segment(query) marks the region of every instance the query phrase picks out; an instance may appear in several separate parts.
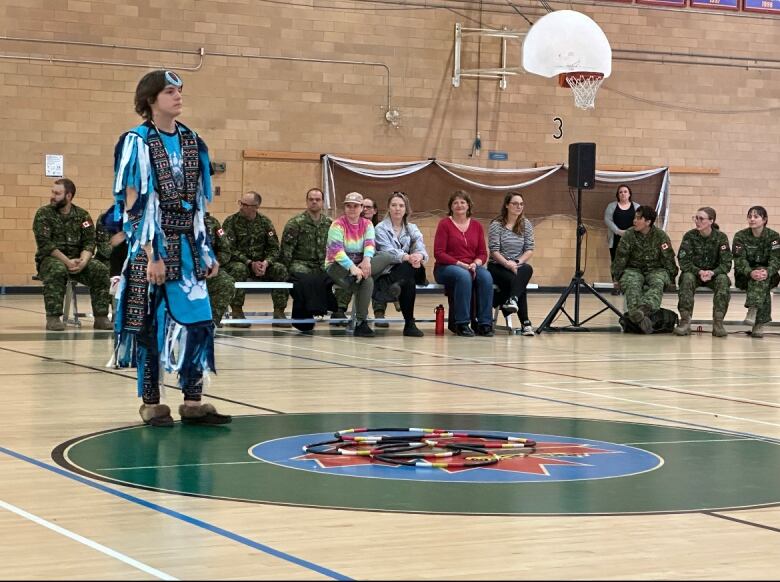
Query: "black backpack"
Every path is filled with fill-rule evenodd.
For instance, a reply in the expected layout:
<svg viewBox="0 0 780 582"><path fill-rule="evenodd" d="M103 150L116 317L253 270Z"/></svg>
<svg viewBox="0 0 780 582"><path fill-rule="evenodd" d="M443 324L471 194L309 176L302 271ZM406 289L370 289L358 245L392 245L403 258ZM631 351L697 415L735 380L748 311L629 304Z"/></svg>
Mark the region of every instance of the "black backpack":
<svg viewBox="0 0 780 582"><path fill-rule="evenodd" d="M678 314L668 309L661 308L649 316L653 324L653 333L671 333L678 323L679 319ZM640 327L629 319L627 313L620 317L619 322L622 328L625 333L632 333L643 334Z"/></svg>

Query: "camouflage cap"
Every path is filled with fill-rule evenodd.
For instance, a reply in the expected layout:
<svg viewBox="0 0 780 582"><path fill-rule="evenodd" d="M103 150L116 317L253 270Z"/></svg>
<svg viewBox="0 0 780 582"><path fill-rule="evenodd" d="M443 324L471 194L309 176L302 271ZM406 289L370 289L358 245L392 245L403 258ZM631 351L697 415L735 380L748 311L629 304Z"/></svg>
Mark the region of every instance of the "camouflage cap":
<svg viewBox="0 0 780 582"><path fill-rule="evenodd" d="M362 204L363 200L363 196L357 192L351 192L346 195L344 200L344 204L353 203L358 204Z"/></svg>

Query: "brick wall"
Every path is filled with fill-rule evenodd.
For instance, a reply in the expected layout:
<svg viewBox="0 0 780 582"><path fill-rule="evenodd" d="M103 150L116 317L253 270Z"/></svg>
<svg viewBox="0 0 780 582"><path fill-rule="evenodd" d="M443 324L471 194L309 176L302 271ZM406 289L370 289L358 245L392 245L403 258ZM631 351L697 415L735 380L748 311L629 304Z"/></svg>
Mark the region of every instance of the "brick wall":
<svg viewBox="0 0 780 582"><path fill-rule="evenodd" d="M248 185L241 153L246 149L368 155L431 157L491 167L527 167L539 161L565 161L570 142L596 141L599 165L716 168L718 173L673 173L670 233L675 244L691 225L690 216L701 205L715 206L722 229L730 235L744 226L747 206L761 203L769 209L771 226L780 209L774 189L779 177L780 126L774 122L780 71L613 61L613 73L598 95L594 112L575 110L570 92L553 81L530 75L513 76L504 92L491 80L479 84L479 126L484 152L478 161L469 157L476 126L477 82L469 79L452 88L454 22L475 26L452 12L441 10L386 11L381 4L355 2L351 11L243 1L163 0L4 0L0 6L0 35L91 43L64 45L0 40L0 54L45 58L41 61L0 58L0 257L0 285L32 284L34 245L30 227L35 210L47 202L52 179L44 176L44 154L64 154L66 175L78 184L76 203L96 215L110 204L113 146L120 133L138 122L132 108L134 85L147 68L56 61L65 60L161 65L178 70L186 82L183 120L204 136L215 160L227 162L227 171L214 178L221 191L211 210L220 219L235 211L235 200ZM599 21L614 48L774 58L778 38L778 20L770 16L677 11L605 4L577 8ZM543 285L568 283L574 268L574 225L569 219L553 218L537 225L536 280ZM390 71L391 105L402 112L401 128L395 129L384 120L388 79L384 67L260 59L259 55L363 61L386 64ZM598 224L588 235L588 279L608 280L608 259L604 230ZM303 191L291 191L268 203L278 227L302 207ZM483 13L484 26L528 29L519 15ZM498 43L494 40L482 44L482 66L498 66ZM464 67L475 66L476 42L465 42ZM488 162L486 152L492 148L509 152L509 162ZM563 119L563 138L556 141L554 116ZM206 53L199 71L186 71L199 63L198 48ZM516 43L510 55L510 64L520 64ZM157 49L152 51L94 46L90 44ZM462 14L478 20L479 13L464 6ZM685 110L643 100L683 106Z"/></svg>

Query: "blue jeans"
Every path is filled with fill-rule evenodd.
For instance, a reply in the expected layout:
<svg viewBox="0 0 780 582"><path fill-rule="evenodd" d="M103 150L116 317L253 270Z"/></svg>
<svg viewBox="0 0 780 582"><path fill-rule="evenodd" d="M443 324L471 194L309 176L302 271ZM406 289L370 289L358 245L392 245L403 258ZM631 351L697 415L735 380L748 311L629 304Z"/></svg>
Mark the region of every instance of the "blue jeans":
<svg viewBox="0 0 780 582"><path fill-rule="evenodd" d="M471 309L472 291L475 295L476 319L479 325L492 325L493 278L487 269L482 266L476 268L476 277L472 279L471 272L461 267L454 265L437 266L434 270L434 277L437 282L444 285L452 300L453 312L449 318L457 324L468 324L471 320Z"/></svg>

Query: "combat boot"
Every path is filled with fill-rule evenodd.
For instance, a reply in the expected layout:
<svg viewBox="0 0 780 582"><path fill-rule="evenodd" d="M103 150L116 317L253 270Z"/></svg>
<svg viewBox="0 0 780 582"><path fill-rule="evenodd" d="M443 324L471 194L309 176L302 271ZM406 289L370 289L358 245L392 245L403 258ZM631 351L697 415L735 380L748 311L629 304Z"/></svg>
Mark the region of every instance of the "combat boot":
<svg viewBox="0 0 780 582"><path fill-rule="evenodd" d="M65 331L65 325L62 321L60 316L50 316L46 315L46 330L51 331Z"/></svg>
<svg viewBox="0 0 780 582"><path fill-rule="evenodd" d="M231 319L246 319L246 317L241 306L238 307L231 307ZM225 322L234 327L243 328L248 328L252 326L249 322L232 323L228 320L229 321Z"/></svg>
<svg viewBox="0 0 780 582"><path fill-rule="evenodd" d="M287 318L283 309L274 309L273 314L273 319L286 320ZM279 322L274 324L273 322L272 327L281 328L291 328L291 324L286 322Z"/></svg>
<svg viewBox="0 0 780 582"><path fill-rule="evenodd" d="M685 336L690 335L691 312L680 310L680 317L678 325L674 328L673 333L679 336Z"/></svg>
<svg viewBox="0 0 780 582"><path fill-rule="evenodd" d="M385 319L385 310L374 310L374 319ZM380 328L389 328L389 323L382 321L375 322L375 327Z"/></svg>
<svg viewBox="0 0 780 582"><path fill-rule="evenodd" d="M720 312L713 312L713 324L712 335L716 337L726 337L728 334L724 326L724 322L725 314Z"/></svg>
<svg viewBox="0 0 780 582"><path fill-rule="evenodd" d="M95 316L94 322L93 329L98 330L113 330L113 325L109 317L104 315L105 316Z"/></svg>
<svg viewBox="0 0 780 582"><path fill-rule="evenodd" d="M755 323L753 326L751 333L751 337L756 338L763 338L764 334L763 330L764 324L762 323Z"/></svg>
<svg viewBox="0 0 780 582"><path fill-rule="evenodd" d="M743 322L744 325L752 326L755 324L755 320L757 315L757 307L750 307L745 318Z"/></svg>

